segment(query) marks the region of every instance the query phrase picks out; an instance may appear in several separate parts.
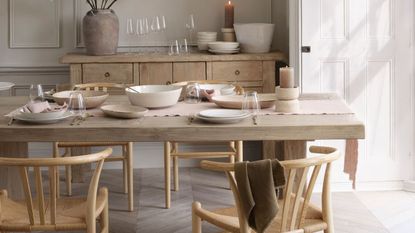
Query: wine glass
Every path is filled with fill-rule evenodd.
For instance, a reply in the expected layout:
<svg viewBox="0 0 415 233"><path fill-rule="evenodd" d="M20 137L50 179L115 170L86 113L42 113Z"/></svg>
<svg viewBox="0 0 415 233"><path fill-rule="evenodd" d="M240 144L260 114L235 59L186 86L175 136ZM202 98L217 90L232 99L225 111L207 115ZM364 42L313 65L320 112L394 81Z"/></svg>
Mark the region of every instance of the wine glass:
<svg viewBox="0 0 415 233"><path fill-rule="evenodd" d="M161 16L161 29L162 31L166 31L167 30L167 26L165 16L163 16L165 15Z"/></svg>
<svg viewBox="0 0 415 233"><path fill-rule="evenodd" d="M158 16L154 16L152 20L150 28L152 32L160 32L161 30L160 21Z"/></svg>
<svg viewBox="0 0 415 233"><path fill-rule="evenodd" d="M257 124L257 115L260 110L260 107L258 99L257 92L255 91L249 91L245 93L243 102L242 109L243 111L252 115L252 118L255 125Z"/></svg>
<svg viewBox="0 0 415 233"><path fill-rule="evenodd" d="M127 21L126 29L126 33L128 38L129 44L128 42L129 46L129 53L133 52L132 51L132 47L131 49L132 45L131 42L130 37L135 34L134 29L134 25L133 20L132 18L128 18Z"/></svg>
<svg viewBox="0 0 415 233"><path fill-rule="evenodd" d="M185 26L189 36L190 42L193 42L193 35L195 28L195 22L193 14L190 14L186 23Z"/></svg>
<svg viewBox="0 0 415 233"><path fill-rule="evenodd" d="M83 99L82 93L78 92L72 92L69 97L69 99L68 110L75 116L80 117L84 117L86 112L86 107L84 101L84 97Z"/></svg>
<svg viewBox="0 0 415 233"><path fill-rule="evenodd" d="M44 94L43 89L41 84L32 84L30 87L30 91L29 96L30 102L40 102L44 100Z"/></svg>
<svg viewBox="0 0 415 233"><path fill-rule="evenodd" d="M190 82L186 87L186 91L185 94L186 94L185 98L185 102L188 103L194 104L199 103L201 102L200 89L200 87L198 83L194 82Z"/></svg>

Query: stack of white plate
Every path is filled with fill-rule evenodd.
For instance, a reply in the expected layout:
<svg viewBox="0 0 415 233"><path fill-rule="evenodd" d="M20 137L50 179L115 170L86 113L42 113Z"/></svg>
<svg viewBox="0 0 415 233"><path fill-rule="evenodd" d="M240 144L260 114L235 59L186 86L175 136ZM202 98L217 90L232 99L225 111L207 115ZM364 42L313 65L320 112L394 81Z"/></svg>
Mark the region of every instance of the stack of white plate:
<svg viewBox="0 0 415 233"><path fill-rule="evenodd" d="M240 49L239 47L239 43L237 42L212 42L208 43L209 52L217 54L231 54L238 53Z"/></svg>
<svg viewBox="0 0 415 233"><path fill-rule="evenodd" d="M72 116L71 112L63 111L59 111L55 112L37 113L29 113L21 112L21 113L14 116L13 118L22 121L39 124L47 124L54 123Z"/></svg>
<svg viewBox="0 0 415 233"><path fill-rule="evenodd" d="M217 32L198 32L197 35L197 41L199 50L208 50L208 43L217 41Z"/></svg>
<svg viewBox="0 0 415 233"><path fill-rule="evenodd" d="M224 124L229 123L235 123L241 121L246 118L250 117L252 115L249 113L241 110L217 109L209 109L211 110L206 110L199 112L196 116L196 118L212 123Z"/></svg>

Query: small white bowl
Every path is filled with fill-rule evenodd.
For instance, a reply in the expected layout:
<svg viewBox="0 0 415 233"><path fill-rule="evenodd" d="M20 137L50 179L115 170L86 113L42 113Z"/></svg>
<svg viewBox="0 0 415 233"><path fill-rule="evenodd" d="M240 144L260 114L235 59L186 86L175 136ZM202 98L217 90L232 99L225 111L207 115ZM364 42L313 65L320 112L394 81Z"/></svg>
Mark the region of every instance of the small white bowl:
<svg viewBox="0 0 415 233"><path fill-rule="evenodd" d="M198 32L197 35L200 36L217 36L217 32Z"/></svg>
<svg viewBox="0 0 415 233"><path fill-rule="evenodd" d="M160 108L169 107L175 105L178 101L183 87L171 85L143 85L141 86L134 86L130 88L134 89L140 93L133 92L135 91L129 89L125 89L127 95L131 104L133 105L140 106L148 108Z"/></svg>
<svg viewBox="0 0 415 233"><path fill-rule="evenodd" d="M217 42L212 42L208 43L208 47L213 50L233 50L238 48L239 47L239 43L237 42L223 42L219 41Z"/></svg>

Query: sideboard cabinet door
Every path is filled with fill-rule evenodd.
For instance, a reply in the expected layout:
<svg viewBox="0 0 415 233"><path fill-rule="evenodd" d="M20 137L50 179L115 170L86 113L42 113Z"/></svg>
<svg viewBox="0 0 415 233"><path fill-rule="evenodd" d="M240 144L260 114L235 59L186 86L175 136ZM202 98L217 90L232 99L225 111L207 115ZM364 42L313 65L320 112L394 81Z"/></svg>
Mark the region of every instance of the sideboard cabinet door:
<svg viewBox="0 0 415 233"><path fill-rule="evenodd" d="M173 68L173 64L171 63L140 63L140 85L158 85L171 84L173 80L173 76L172 74Z"/></svg>
<svg viewBox="0 0 415 233"><path fill-rule="evenodd" d="M173 63L173 82L180 82L198 80L206 80L206 63L204 62L177 62Z"/></svg>

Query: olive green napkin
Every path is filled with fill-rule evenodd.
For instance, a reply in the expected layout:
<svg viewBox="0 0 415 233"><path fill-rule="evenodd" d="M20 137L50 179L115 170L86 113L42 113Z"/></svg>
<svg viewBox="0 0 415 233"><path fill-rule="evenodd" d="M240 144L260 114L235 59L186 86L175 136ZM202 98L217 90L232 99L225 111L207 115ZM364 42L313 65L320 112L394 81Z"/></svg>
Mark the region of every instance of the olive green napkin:
<svg viewBox="0 0 415 233"><path fill-rule="evenodd" d="M276 196L277 189L285 185L285 179L284 170L278 160L262 160L260 161L235 163L235 177L240 195L241 201L242 209L250 227L259 233L261 233L265 231L277 214L279 209L277 202L277 194Z"/></svg>

